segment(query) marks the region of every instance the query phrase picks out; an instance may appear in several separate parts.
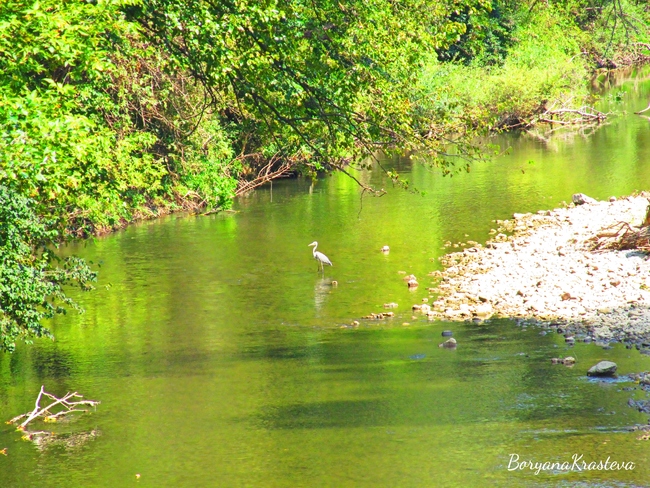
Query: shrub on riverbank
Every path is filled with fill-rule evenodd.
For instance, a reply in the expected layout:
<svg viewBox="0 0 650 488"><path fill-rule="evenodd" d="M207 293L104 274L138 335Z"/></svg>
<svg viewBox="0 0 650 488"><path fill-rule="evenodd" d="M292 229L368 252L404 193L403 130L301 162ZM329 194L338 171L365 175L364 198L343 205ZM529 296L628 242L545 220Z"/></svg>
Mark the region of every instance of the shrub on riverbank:
<svg viewBox="0 0 650 488"><path fill-rule="evenodd" d="M473 57L465 57L442 62L437 58L432 58L422 73L421 83L429 95L426 104L435 117L461 124L497 130L524 127L532 116L549 108L572 107L580 106L588 96L587 78L594 69L639 60L638 42L647 40L650 11L640 3L601 1L598 5L585 1L551 1L543 8L535 2L524 2L517 6L508 7L508 2L492 2L497 6L501 5L502 24L515 26L500 44L505 47L505 55L497 59L489 52L479 52ZM491 29L490 24L484 24L484 28Z"/></svg>
<svg viewBox="0 0 650 488"><path fill-rule="evenodd" d="M236 177L228 136L215 118L208 115L196 120L195 113L203 109L201 89L168 56L144 41L135 24L126 20L119 9L121 2L76 2L8 0L0 4L0 182L35 200L38 214L56 217L71 233L84 234L119 226L136 218L155 215L161 210L202 202L216 206L229 204Z"/></svg>
<svg viewBox="0 0 650 488"><path fill-rule="evenodd" d="M42 324L42 320L64 312L62 304L76 308L76 304L64 295L63 286L76 285L89 290L97 275L81 260L72 256L62 260L56 256L54 248L58 240L59 234L55 227L55 221L41 218L36 214L33 201L0 184L0 351L12 351L18 338L26 340L36 337L51 337L50 331Z"/></svg>

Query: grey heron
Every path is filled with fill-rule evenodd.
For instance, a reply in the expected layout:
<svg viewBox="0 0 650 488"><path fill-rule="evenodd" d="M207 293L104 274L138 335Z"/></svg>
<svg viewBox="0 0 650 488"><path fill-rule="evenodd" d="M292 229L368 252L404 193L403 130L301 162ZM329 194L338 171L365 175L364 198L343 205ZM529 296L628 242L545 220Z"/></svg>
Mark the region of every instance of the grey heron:
<svg viewBox="0 0 650 488"><path fill-rule="evenodd" d="M329 259L329 258L322 253L317 251L316 250L318 243L319 242L315 241L308 245L309 246L313 246L313 257L318 261L320 270L324 270L324 265L326 264L332 266L333 266L332 262Z"/></svg>

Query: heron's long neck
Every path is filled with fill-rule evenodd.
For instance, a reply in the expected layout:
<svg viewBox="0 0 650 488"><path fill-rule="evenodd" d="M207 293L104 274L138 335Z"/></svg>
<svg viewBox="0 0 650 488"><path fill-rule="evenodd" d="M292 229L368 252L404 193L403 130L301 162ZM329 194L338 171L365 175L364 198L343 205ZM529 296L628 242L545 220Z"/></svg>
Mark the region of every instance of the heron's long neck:
<svg viewBox="0 0 650 488"><path fill-rule="evenodd" d="M317 245L318 244L314 245L313 250L313 254L314 258L316 255L316 251Z"/></svg>

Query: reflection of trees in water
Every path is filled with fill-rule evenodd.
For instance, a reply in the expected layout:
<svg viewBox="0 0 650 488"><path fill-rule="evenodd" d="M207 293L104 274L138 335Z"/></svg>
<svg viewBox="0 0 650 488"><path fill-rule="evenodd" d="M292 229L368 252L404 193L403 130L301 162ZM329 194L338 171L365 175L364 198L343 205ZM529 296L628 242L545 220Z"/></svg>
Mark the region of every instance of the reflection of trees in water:
<svg viewBox="0 0 650 488"><path fill-rule="evenodd" d="M55 346L46 348L34 348L32 352L33 356L32 364L37 377L40 381L46 378L66 378L72 375L72 367L75 362L75 358L71 352L62 350Z"/></svg>
<svg viewBox="0 0 650 488"><path fill-rule="evenodd" d="M627 82L633 81L635 89L638 84L650 79L650 76L647 71L641 69L635 64L630 66L613 70L599 71L592 77L590 85L593 92L597 94L604 94L613 88L618 87Z"/></svg>

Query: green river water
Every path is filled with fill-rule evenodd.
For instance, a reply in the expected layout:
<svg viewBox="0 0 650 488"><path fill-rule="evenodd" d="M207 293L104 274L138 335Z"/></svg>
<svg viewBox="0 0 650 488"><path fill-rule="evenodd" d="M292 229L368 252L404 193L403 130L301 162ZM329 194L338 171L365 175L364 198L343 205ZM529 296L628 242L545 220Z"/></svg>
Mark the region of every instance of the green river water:
<svg viewBox="0 0 650 488"><path fill-rule="evenodd" d="M616 361L621 375L650 370L650 358L617 343L611 350L580 342L570 349L560 335L522 327L507 319L478 324L431 322L411 316L410 307L427 296L428 272L438 268L444 241L487 240L494 219L509 218L512 213L554 208L578 191L600 199L650 188L650 121L631 113L645 107L650 96L650 81L638 76L602 98L603 110L628 110L589 136L557 134L546 142L523 135L507 135L496 141L512 148L509 154L450 178L407 159L392 161L424 195L392 189L382 198L361 198L358 186L345 176L336 175L315 181L283 180L261 189L236 202L236 212L200 217L174 216L129 227L123 231L64 249L101 264L97 290L77 296L87 313L62 315L50 324L57 339L19 347L13 355L0 355L0 421L31 409L41 384L57 395L74 390L101 402L96 411L67 422L35 426L62 434L54 442L37 446L24 440L10 425L1 424L0 487L343 487L650 486L650 444L625 428L649 419L626 404L629 398L645 399L647 394L632 383L591 381L585 371L602 358ZM566 462L575 454L587 461L635 462L634 470L553 471L509 470L514 454L521 460ZM397 317L382 321L363 321L357 329L345 325L382 307L385 302L398 302ZM335 265L320 275L308 244L316 240ZM438 348L443 330L451 329L460 346L455 350ZM551 356L576 356L575 368L550 365ZM419 289L409 292L399 271L416 274L420 281ZM377 170L360 176L375 186L391 186ZM378 252L383 245L390 245L390 254ZM614 96L624 90L621 103Z"/></svg>

